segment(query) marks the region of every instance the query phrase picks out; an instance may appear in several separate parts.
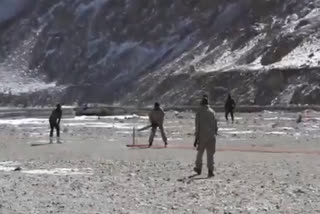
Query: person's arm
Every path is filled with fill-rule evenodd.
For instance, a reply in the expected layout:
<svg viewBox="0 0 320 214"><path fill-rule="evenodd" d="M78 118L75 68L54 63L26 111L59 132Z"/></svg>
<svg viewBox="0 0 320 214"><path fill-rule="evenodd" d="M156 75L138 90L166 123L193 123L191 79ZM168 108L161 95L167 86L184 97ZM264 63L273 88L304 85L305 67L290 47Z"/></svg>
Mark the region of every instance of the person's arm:
<svg viewBox="0 0 320 214"><path fill-rule="evenodd" d="M213 115L213 127L215 135L219 134L218 133L218 126L215 112Z"/></svg>
<svg viewBox="0 0 320 214"><path fill-rule="evenodd" d="M58 118L58 123L59 125L62 117L62 111L61 111Z"/></svg>
<svg viewBox="0 0 320 214"><path fill-rule="evenodd" d="M218 135L218 126L216 118L215 117L214 123L215 121L215 135Z"/></svg>
<svg viewBox="0 0 320 214"><path fill-rule="evenodd" d="M163 125L165 116L165 113L163 109L161 109L162 114L161 117L161 121L159 121L161 125Z"/></svg>
<svg viewBox="0 0 320 214"><path fill-rule="evenodd" d="M235 108L236 106L236 104L234 100L232 100L232 107Z"/></svg>

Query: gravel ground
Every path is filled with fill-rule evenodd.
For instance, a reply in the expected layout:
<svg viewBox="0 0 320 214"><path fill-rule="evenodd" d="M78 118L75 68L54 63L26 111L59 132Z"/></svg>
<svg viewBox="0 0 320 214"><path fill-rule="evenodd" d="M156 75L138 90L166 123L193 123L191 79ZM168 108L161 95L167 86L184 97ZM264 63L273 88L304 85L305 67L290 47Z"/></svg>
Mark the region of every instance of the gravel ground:
<svg viewBox="0 0 320 214"><path fill-rule="evenodd" d="M47 119L36 118L7 120L0 120L0 213L209 213L320 213L320 159L318 154L307 154L303 151L320 151L319 140L319 128L320 114L316 112L303 112L303 123L295 124L296 114L266 112L259 114L237 114L237 122L233 125L220 121L220 135L218 139L219 152L215 155L216 167L216 176L210 179L206 178L206 169L204 164L203 175L190 178L196 153L191 147L193 139L193 115L189 113L176 113L172 112L167 115L166 125L171 147L164 149L130 149L125 146L132 143L131 135L133 126L140 127L147 123L147 118L134 116L122 117L80 117L64 120L62 126L64 144L47 145L48 128ZM280 153L258 153L249 151L257 147L275 151L284 151ZM139 144L146 144L148 132L142 132L137 138ZM234 149L247 148L248 152L229 151L230 147ZM155 145L162 145L161 139L157 139ZM285 152L293 149L297 152L290 154ZM37 143L42 146L30 146Z"/></svg>

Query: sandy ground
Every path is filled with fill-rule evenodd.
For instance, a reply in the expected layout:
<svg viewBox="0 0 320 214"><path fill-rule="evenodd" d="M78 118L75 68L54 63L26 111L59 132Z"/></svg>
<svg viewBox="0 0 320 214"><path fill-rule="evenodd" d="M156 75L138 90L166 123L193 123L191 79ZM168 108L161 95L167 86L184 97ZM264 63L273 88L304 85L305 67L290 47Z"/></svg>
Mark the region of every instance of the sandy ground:
<svg viewBox="0 0 320 214"><path fill-rule="evenodd" d="M63 144L48 144L48 128L47 119L33 118L0 119L0 213L320 213L320 147L319 142L320 112L303 112L303 122L299 124L295 122L297 113L265 112L257 114L237 114L236 124L227 124L223 119L223 115L218 114L219 120L218 152L215 156L216 176L210 179L206 178L207 170L204 162L203 175L191 178L196 151L192 148L194 116L192 113L167 113L166 128L170 146L163 150L161 140L157 138L153 149L126 148L126 144L132 144L132 128L145 126L148 118L135 116L103 117L80 117L63 119L62 132ZM148 130L137 135L137 144L147 144ZM22 170L14 171L18 166Z"/></svg>

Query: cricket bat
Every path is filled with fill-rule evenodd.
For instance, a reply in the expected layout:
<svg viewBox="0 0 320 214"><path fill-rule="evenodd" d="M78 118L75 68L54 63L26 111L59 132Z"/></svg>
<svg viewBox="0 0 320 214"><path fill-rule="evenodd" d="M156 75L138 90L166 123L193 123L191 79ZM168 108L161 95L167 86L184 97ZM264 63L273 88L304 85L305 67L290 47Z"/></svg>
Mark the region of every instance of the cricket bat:
<svg viewBox="0 0 320 214"><path fill-rule="evenodd" d="M152 127L152 125L148 125L139 129L138 130L139 132L142 131L146 130Z"/></svg>

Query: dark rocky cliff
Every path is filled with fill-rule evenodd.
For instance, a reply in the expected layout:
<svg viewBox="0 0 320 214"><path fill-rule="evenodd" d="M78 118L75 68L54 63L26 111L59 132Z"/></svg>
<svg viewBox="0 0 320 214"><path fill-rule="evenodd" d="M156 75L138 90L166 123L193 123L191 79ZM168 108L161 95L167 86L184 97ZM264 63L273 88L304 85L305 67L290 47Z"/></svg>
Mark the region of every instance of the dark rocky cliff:
<svg viewBox="0 0 320 214"><path fill-rule="evenodd" d="M149 104L157 100L171 105L176 104L183 105L194 104L202 93L208 93L214 103L222 103L227 93L231 92L239 103L264 105L293 103L310 104L320 104L320 32L320 0L218 0L214 1L204 0L39 0L25 0L23 5L6 4L13 12L0 22L0 85L2 102L26 102L30 104L44 104L58 101L63 103L84 102L95 102L133 104Z"/></svg>

